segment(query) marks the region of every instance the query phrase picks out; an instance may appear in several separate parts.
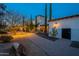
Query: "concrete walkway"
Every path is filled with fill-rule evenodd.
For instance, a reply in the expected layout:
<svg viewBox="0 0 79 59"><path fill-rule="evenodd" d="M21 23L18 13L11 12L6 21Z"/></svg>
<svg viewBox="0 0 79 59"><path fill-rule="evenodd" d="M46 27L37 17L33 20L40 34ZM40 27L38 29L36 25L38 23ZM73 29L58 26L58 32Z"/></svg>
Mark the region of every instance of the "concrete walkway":
<svg viewBox="0 0 79 59"><path fill-rule="evenodd" d="M0 43L0 56L10 56L10 49L12 45L12 43Z"/></svg>
<svg viewBox="0 0 79 59"><path fill-rule="evenodd" d="M79 48L74 48L70 46L71 42L70 40L65 39L61 39L54 41L54 42L46 39L38 36L34 34L35 35L28 39L30 40L36 45L42 49L46 54L52 56L52 55L65 56L73 56L71 55L76 56L74 55L78 56L77 55L79 56Z"/></svg>
<svg viewBox="0 0 79 59"><path fill-rule="evenodd" d="M17 42L21 43L27 48L25 49L29 49L27 50L28 52L28 55L33 56L47 56L45 55L52 56L79 56L79 48L76 48L70 47L71 41L66 39L61 39L54 41L49 40L41 37L33 33L31 37L30 35L29 37L17 40ZM26 53L27 53L27 52L26 52Z"/></svg>
<svg viewBox="0 0 79 59"><path fill-rule="evenodd" d="M26 51L25 52L27 56L46 56L47 54L40 48L35 44L34 45L34 41L33 43L29 38L22 38L24 39L20 39L16 40L16 42L17 42L23 45L24 47L25 45ZM14 42L15 42L15 41L14 41Z"/></svg>

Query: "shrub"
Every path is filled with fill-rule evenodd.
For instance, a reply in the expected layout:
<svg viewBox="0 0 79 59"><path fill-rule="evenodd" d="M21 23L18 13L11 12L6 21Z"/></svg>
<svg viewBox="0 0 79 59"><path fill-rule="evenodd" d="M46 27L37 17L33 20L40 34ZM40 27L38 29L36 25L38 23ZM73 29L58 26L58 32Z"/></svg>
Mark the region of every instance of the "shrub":
<svg viewBox="0 0 79 59"><path fill-rule="evenodd" d="M13 37L11 36L1 36L1 39L3 43L6 43L11 41L12 38L13 40Z"/></svg>

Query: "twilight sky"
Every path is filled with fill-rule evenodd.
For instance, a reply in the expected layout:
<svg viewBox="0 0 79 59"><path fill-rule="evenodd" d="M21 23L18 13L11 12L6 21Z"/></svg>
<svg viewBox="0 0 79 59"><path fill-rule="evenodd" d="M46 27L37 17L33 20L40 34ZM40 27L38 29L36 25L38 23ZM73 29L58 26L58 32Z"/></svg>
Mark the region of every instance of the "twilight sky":
<svg viewBox="0 0 79 59"><path fill-rule="evenodd" d="M8 10L13 11L14 11L25 16L29 16L32 15L33 17L33 18L37 15L44 15L44 11L45 13L44 9L45 5L44 3L6 3L7 7ZM58 18L71 15L78 14L79 14L79 3L53 3L52 6L52 13L53 17L52 15L53 18ZM48 5L48 12L49 10L49 3ZM49 16L49 11L48 14Z"/></svg>

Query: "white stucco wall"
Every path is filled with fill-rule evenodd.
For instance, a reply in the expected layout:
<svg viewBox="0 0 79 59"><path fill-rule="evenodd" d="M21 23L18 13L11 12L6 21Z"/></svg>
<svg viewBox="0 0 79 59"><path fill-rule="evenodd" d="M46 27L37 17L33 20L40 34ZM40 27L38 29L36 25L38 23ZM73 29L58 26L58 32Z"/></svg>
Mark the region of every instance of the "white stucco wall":
<svg viewBox="0 0 79 59"><path fill-rule="evenodd" d="M79 29L72 29L72 32L71 37L72 35L71 40L74 41L79 41Z"/></svg>
<svg viewBox="0 0 79 59"><path fill-rule="evenodd" d="M74 17L76 18L72 18L60 20L52 22L49 22L49 32L51 32L52 31L52 27L55 22L56 24L56 22L60 24L60 26L56 29L58 30L58 34L55 36L58 38L62 38L62 28L71 28L71 40L74 41L79 41L79 17ZM49 36L51 36L50 33L49 34Z"/></svg>

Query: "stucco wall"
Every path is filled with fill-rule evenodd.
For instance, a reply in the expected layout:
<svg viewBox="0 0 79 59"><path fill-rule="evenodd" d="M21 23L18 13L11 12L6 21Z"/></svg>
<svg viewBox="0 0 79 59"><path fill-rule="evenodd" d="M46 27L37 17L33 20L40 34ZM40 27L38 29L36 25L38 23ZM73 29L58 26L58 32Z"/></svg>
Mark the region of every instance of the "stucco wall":
<svg viewBox="0 0 79 59"><path fill-rule="evenodd" d="M55 22L56 24L56 22L60 24L61 25L57 28L58 34L55 36L58 38L62 38L62 28L71 28L71 40L74 41L79 41L79 17L74 17L76 18L72 18L60 20L52 22L49 22L49 36L51 36L50 33L52 31L52 27Z"/></svg>

